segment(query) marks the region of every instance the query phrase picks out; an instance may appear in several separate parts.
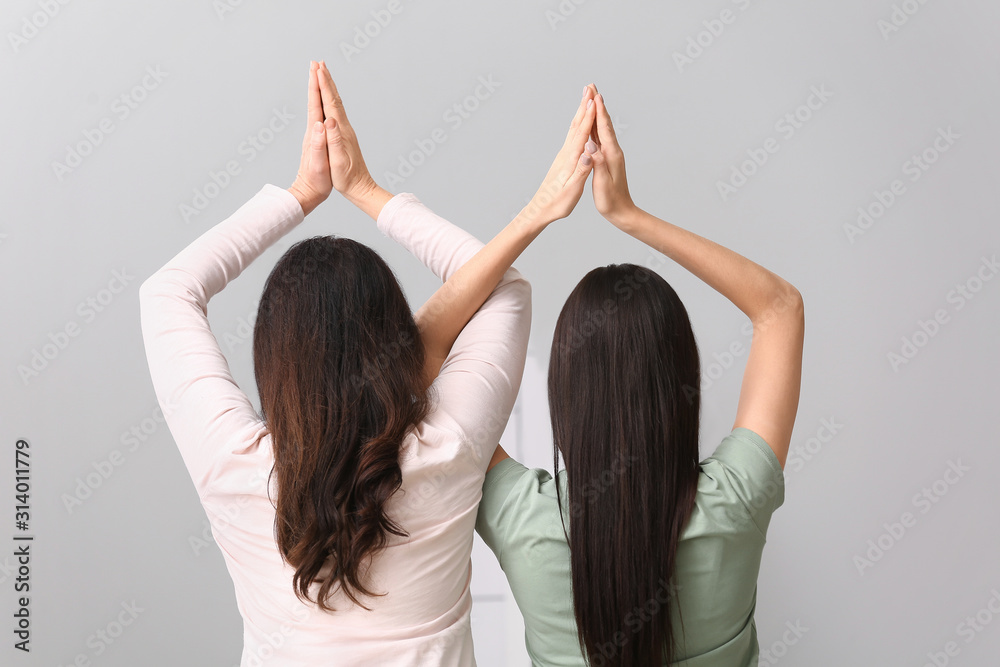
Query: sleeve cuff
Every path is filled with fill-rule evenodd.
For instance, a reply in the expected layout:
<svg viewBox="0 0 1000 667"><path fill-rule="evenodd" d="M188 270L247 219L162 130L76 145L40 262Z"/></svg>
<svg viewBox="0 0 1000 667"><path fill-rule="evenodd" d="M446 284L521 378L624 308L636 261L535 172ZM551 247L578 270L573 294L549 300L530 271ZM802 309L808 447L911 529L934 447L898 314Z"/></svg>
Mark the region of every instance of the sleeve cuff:
<svg viewBox="0 0 1000 667"><path fill-rule="evenodd" d="M783 478L783 471L775 453L762 437L755 432L745 427L737 427L733 430L731 435L743 441L756 447L767 461L769 466L776 477Z"/></svg>
<svg viewBox="0 0 1000 667"><path fill-rule="evenodd" d="M264 185L258 193L258 195L264 195L276 199L281 205L285 209L285 213L291 218L297 222L301 222L304 218L305 214L297 198L290 192L286 189L269 183Z"/></svg>
<svg viewBox="0 0 1000 667"><path fill-rule="evenodd" d="M524 466L510 456L497 464L487 472L483 485L483 493L484 497L513 476L517 476L527 470Z"/></svg>
<svg viewBox="0 0 1000 667"><path fill-rule="evenodd" d="M376 223L378 229L388 236L391 236L391 230L395 216L401 207L409 203L420 203L419 199L413 194L404 192L395 195L384 205L377 218Z"/></svg>
<svg viewBox="0 0 1000 667"><path fill-rule="evenodd" d="M774 491L764 493L773 493L773 502L771 506L771 513L785 504L785 475L777 456L764 439L754 431L738 425L729 436L755 449L760 455L758 462L762 459L767 462L767 466L770 473L770 478L766 480L758 480L759 483L774 484ZM754 509L760 509L760 503L755 500L753 508L749 507L754 523L759 522L754 514ZM760 470L758 476L764 471ZM761 528L761 533L766 532Z"/></svg>

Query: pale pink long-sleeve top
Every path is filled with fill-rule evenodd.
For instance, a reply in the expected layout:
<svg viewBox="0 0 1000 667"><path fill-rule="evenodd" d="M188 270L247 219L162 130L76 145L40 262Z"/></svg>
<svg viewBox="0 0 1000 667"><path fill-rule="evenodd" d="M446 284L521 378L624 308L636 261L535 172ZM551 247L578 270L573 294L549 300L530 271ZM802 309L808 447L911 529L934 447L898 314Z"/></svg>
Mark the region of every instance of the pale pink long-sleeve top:
<svg viewBox="0 0 1000 667"><path fill-rule="evenodd" d="M243 391L236 384L207 319L207 302L274 242L304 220L302 208L290 192L268 184L234 214L198 238L143 283L139 291L142 332L154 391L207 515L233 581L245 631L241 667L341 665L475 665L470 624L470 586L473 534L486 467L510 415L522 376L530 325L530 286L513 267L460 334L431 389L432 411L410 430L401 447L402 486L388 506L389 516L409 534L407 538L390 537L389 546L375 558L369 571L371 588L386 595L365 600L371 611L357 607L338 592L332 600L336 611L330 614L297 599L291 585L294 569L282 561L274 536L275 481L267 488L274 457L269 432ZM394 195L378 216L378 228L410 251L444 281L483 246L477 239L433 213L410 193Z"/></svg>

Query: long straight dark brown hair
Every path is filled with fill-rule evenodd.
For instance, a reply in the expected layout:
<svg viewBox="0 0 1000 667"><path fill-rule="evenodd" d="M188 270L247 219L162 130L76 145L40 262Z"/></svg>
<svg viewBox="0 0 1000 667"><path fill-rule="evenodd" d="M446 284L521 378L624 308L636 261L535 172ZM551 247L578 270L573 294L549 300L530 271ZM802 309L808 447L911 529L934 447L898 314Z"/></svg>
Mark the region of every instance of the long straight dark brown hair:
<svg viewBox="0 0 1000 667"><path fill-rule="evenodd" d="M698 437L700 406L700 364L696 343L686 310L676 293L659 274L631 263L595 268L582 279L565 302L556 325L549 365L548 388L556 473L561 453L568 478L568 525L574 609L581 648L593 666L618 665L626 667L667 664L674 659L678 645L670 614L679 586L672 580L679 538L693 507L698 475ZM565 508L557 484L557 501Z"/></svg>
<svg viewBox="0 0 1000 667"><path fill-rule="evenodd" d="M322 610L333 611L328 599L339 588L354 603L364 607L360 596L378 595L367 587L365 573L372 557L386 545L390 535L405 536L405 532L386 515L386 504L402 483L398 451L409 428L424 418L429 406L422 379L423 350L411 310L392 271L375 251L353 240L330 237L313 237L296 243L281 257L269 276L259 304L253 339L254 370L264 419L272 439L277 490L275 528L277 544L284 560L295 568L293 586L299 599L311 600L309 588L314 582L321 583L315 599Z"/></svg>

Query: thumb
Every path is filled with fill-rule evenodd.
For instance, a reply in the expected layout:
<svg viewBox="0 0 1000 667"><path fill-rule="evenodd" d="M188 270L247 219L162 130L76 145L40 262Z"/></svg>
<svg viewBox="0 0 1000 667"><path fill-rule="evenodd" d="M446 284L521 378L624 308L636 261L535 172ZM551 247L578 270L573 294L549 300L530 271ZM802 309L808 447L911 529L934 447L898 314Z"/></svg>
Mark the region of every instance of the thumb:
<svg viewBox="0 0 1000 667"><path fill-rule="evenodd" d="M350 166L350 160L345 151L344 140L339 123L331 117L328 117L325 122L326 131L327 157L329 166L333 175L335 183L339 175L345 172Z"/></svg>
<svg viewBox="0 0 1000 667"><path fill-rule="evenodd" d="M565 189L582 191L583 185L594 166L594 156L585 152L581 156L573 173L567 181L564 187Z"/></svg>
<svg viewBox="0 0 1000 667"><path fill-rule="evenodd" d="M328 117L324 123L326 130L326 138L328 145L332 147L338 146L343 140L340 126L333 117Z"/></svg>
<svg viewBox="0 0 1000 667"><path fill-rule="evenodd" d="M594 179L597 180L606 178L610 178L610 174L608 166L607 158L604 153L603 148L598 148L598 150L592 154L593 162Z"/></svg>
<svg viewBox="0 0 1000 667"><path fill-rule="evenodd" d="M326 140L324 124L320 121L316 121L313 126L310 138L310 148L314 153L323 151L325 148Z"/></svg>

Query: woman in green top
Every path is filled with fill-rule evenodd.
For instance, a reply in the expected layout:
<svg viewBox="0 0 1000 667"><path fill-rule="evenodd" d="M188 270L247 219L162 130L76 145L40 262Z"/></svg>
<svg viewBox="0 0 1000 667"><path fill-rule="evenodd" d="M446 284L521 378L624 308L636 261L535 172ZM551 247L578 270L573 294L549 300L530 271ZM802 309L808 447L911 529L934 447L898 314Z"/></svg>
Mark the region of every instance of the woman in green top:
<svg viewBox="0 0 1000 667"><path fill-rule="evenodd" d="M758 647L754 618L757 574L770 515L784 500L783 469L799 400L804 324L802 297L789 282L733 251L651 215L633 203L626 181L624 158L601 94L594 97L597 112L586 153L593 153L593 192L597 210L616 227L663 253L732 301L752 321L753 333L732 431L708 458L699 462L700 365L697 347L686 310L675 292L656 272L632 264L612 265L590 271L571 293L558 318L551 350L548 384L556 476L518 464L498 446L485 481L476 528L500 561L525 621L527 650L537 665L757 665ZM559 472L560 453L567 469Z"/></svg>

